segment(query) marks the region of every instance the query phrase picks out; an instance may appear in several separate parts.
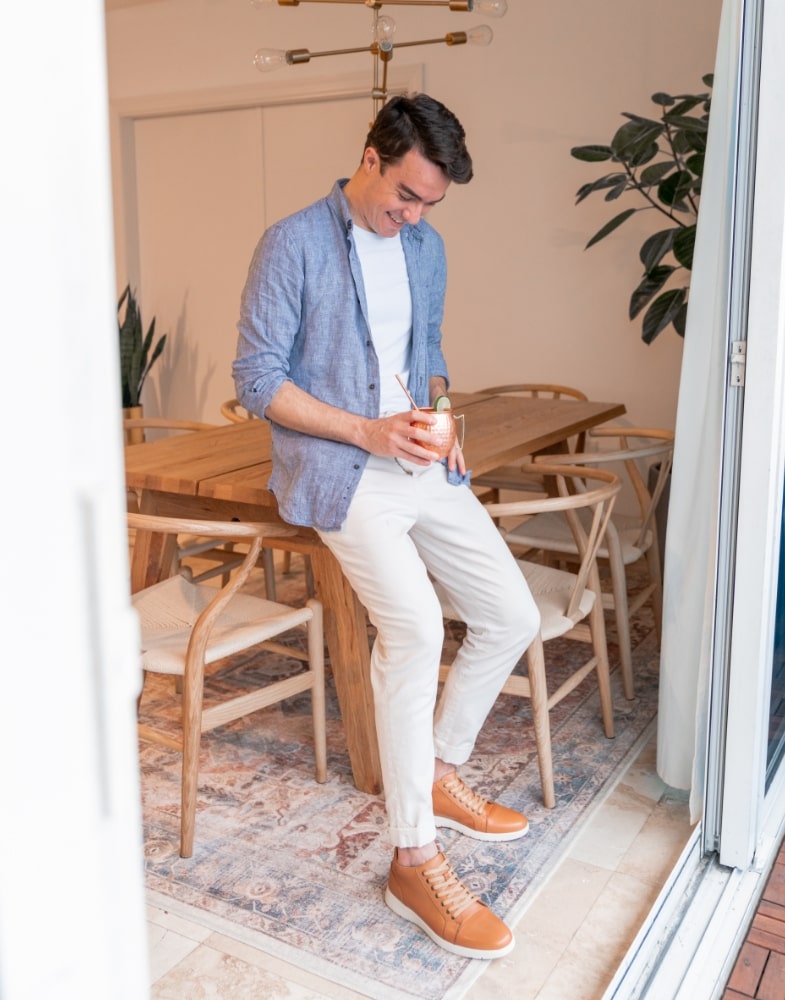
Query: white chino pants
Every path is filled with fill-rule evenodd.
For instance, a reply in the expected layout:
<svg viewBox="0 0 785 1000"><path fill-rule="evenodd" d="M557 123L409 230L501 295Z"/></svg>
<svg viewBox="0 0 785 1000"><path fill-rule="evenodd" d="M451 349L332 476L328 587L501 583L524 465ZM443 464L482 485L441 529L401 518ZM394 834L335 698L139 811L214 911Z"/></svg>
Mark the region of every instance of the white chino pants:
<svg viewBox="0 0 785 1000"><path fill-rule="evenodd" d="M469 758L477 736L505 680L538 631L540 616L522 575L496 526L468 487L448 485L445 467L437 462L408 476L394 460L370 457L342 528L319 535L337 558L378 632L370 660L381 765L392 844L403 848L428 845L436 837L431 798L435 757L459 766ZM429 574L447 590L453 607L467 625L467 633L436 708L438 673L444 638L443 616Z"/></svg>

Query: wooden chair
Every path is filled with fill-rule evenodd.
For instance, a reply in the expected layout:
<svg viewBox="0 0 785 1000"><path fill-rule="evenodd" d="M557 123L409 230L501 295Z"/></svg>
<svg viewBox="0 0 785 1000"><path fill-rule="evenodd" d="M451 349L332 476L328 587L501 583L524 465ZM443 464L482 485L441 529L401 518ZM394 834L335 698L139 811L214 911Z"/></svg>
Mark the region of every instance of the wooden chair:
<svg viewBox="0 0 785 1000"><path fill-rule="evenodd" d="M487 473L473 478L472 484L476 492L483 502L498 503L501 498L501 491L506 490L518 492L542 492L542 483L540 477L533 475L524 478L521 472L522 461L491 470ZM495 386L478 391L488 395L501 395L508 394L538 398L560 399L565 398L585 401L589 398L580 390L572 387L546 383L521 383ZM583 450L583 434L568 444L569 451Z"/></svg>
<svg viewBox="0 0 785 1000"><path fill-rule="evenodd" d="M187 537L179 539L170 572L174 573L186 571L197 582L202 582L217 576L221 576L223 584L228 582L230 570L242 564L242 553L235 552L233 542L218 546L212 538ZM148 431L156 431L164 433L184 433L212 429L218 425L191 420L160 417L123 418L123 427L127 442L132 444L143 442ZM266 593L269 600L275 600L275 574L273 553L271 549L263 549L261 559L265 572ZM189 567L184 567L184 561L196 559L212 564L195 575ZM138 511L138 497L134 490L127 490L127 511Z"/></svg>
<svg viewBox="0 0 785 1000"><path fill-rule="evenodd" d="M673 455L674 435L670 430L608 426L594 429L589 436L590 441L606 445L603 449L565 455L537 456L536 464L559 461L594 467L616 465L623 471L635 497L638 513L626 514L615 509L597 557L609 565L612 592L603 594L604 607L615 611L625 695L631 699L634 693L630 632L630 617L651 598L659 637L662 629L662 581L656 519L656 510L670 473ZM558 517L547 515L519 525L506 535L510 544L575 558L577 550L573 537ZM648 578L647 583L633 594L629 594L626 567L645 559ZM650 466L657 466L655 486L649 491L648 476Z"/></svg>
<svg viewBox="0 0 785 1000"><path fill-rule="evenodd" d="M256 415L242 406L236 398L232 398L221 404L220 409L221 414L224 418L233 423L240 423L249 419L257 419Z"/></svg>
<svg viewBox="0 0 785 1000"><path fill-rule="evenodd" d="M527 676L512 673L502 689L503 693L530 698L543 798L546 808L554 808L555 800L549 711L591 674L595 673L599 691L604 734L609 738L614 737L614 727L607 646L596 559L621 482L618 476L608 471L565 465L522 467L525 474L547 474L555 485L555 495L488 505L489 514L495 519L526 517L530 524L545 516L563 519L581 553L580 563L574 570L568 571L518 558L518 564L528 583L541 615L540 631L526 653ZM549 693L545 649L548 642L557 638L575 639L577 643L570 675ZM445 589L436 584L445 617L457 620ZM448 680L450 665L442 664L439 678ZM590 654L581 656L587 642L591 647ZM588 525L578 514L588 513ZM502 526L502 533L509 537L508 531ZM574 489L579 481L581 491Z"/></svg>
<svg viewBox="0 0 785 1000"><path fill-rule="evenodd" d="M199 584L177 575L133 595L132 602L139 616L141 631L141 666L145 672L171 674L182 678L182 739L149 726L140 726L140 737L178 749L183 753L182 774L180 856L189 857L193 854L200 739L202 733L302 692L311 690L314 733L316 781L326 781L326 734L324 677L324 642L321 604L313 598L300 608L274 603L241 591L257 561L265 538L294 532L287 526L233 522L221 522L128 513L128 523L133 529L171 534L189 533L245 542L249 547L241 565L220 590L213 585ZM307 670L207 708L203 707L205 666L234 653L254 647L279 651L308 663ZM303 625L307 632L307 653L274 642L275 638Z"/></svg>

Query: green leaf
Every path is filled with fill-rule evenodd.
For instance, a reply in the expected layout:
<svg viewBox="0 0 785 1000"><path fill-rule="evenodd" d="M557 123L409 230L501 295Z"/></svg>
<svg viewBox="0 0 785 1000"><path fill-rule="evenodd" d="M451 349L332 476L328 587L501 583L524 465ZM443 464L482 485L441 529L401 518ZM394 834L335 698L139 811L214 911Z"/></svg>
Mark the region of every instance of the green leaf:
<svg viewBox="0 0 785 1000"><path fill-rule="evenodd" d="M122 405L126 407L138 405L143 384L155 360L161 355L166 339L166 335L161 337L150 355L155 335L155 317L151 323L144 340L142 336L143 328L141 314L137 300L127 285L118 302L118 325ZM121 322L119 314L125 304L125 314Z"/></svg>
<svg viewBox="0 0 785 1000"><path fill-rule="evenodd" d="M618 199L628 188L628 180L626 175L621 175L620 180L606 193L604 201L609 202Z"/></svg>
<svg viewBox="0 0 785 1000"><path fill-rule="evenodd" d="M614 154L617 159L632 166L640 165L652 159L658 152L657 140L662 134L665 128L661 124L655 123L630 121L619 128L612 139L611 146Z"/></svg>
<svg viewBox="0 0 785 1000"><path fill-rule="evenodd" d="M690 111L704 102L706 95L685 95L676 99L678 102L666 112L663 116L665 120L670 121L675 118L679 118L683 116L687 116Z"/></svg>
<svg viewBox="0 0 785 1000"><path fill-rule="evenodd" d="M651 100L656 104L664 106L668 106L675 103L675 99L667 93L662 92L658 92L652 95Z"/></svg>
<svg viewBox="0 0 785 1000"><path fill-rule="evenodd" d="M672 320L672 323L676 331L681 337L685 337L688 303L684 302Z"/></svg>
<svg viewBox="0 0 785 1000"><path fill-rule="evenodd" d="M631 296L629 307L629 318L633 320L665 284L675 269L672 265L659 265L647 272Z"/></svg>
<svg viewBox="0 0 785 1000"><path fill-rule="evenodd" d="M660 231L647 238L641 248L639 256L645 272L651 271L672 248L675 234L681 230L675 228Z"/></svg>
<svg viewBox="0 0 785 1000"><path fill-rule="evenodd" d="M706 145L706 134L687 130L679 130L672 135L672 145L675 152L681 157L685 157L694 153L705 153Z"/></svg>
<svg viewBox="0 0 785 1000"><path fill-rule="evenodd" d="M678 317L686 300L687 288L679 288L665 292L652 302L644 317L642 327L642 338L648 345L655 339L657 335Z"/></svg>
<svg viewBox="0 0 785 1000"><path fill-rule="evenodd" d="M688 270L692 270L693 257L697 224L693 224L679 230L673 240L673 249L674 255L679 264Z"/></svg>
<svg viewBox="0 0 785 1000"><path fill-rule="evenodd" d="M622 117L627 118L629 122L635 123L640 126L662 130L662 125L659 120L629 112L622 112Z"/></svg>
<svg viewBox="0 0 785 1000"><path fill-rule="evenodd" d="M679 171L668 176L658 187L657 196L662 203L671 207L677 207L692 190L693 182L692 174L688 171Z"/></svg>
<svg viewBox="0 0 785 1000"><path fill-rule="evenodd" d="M648 187L659 184L662 179L672 170L676 168L676 161L672 160L667 160L647 166L641 173L639 180L642 185Z"/></svg>
<svg viewBox="0 0 785 1000"><path fill-rule="evenodd" d="M572 156L577 159L587 162L597 162L610 160L613 155L613 151L609 146L599 145L574 146L570 151Z"/></svg>
<svg viewBox="0 0 785 1000"><path fill-rule="evenodd" d="M576 205L590 194L596 191L615 186L623 181L626 187L629 179L625 173L615 173L606 175L593 182L583 185L578 191L576 197Z"/></svg>
<svg viewBox="0 0 785 1000"><path fill-rule="evenodd" d="M703 134L707 133L708 127L708 122L706 119L680 115L671 112L667 112L663 115L663 119L672 127L680 130L697 134Z"/></svg>
<svg viewBox="0 0 785 1000"><path fill-rule="evenodd" d="M607 236L621 225L632 215L639 210L635 209L627 209L612 219L607 223L598 231L594 235L588 242L584 248L587 249Z"/></svg>

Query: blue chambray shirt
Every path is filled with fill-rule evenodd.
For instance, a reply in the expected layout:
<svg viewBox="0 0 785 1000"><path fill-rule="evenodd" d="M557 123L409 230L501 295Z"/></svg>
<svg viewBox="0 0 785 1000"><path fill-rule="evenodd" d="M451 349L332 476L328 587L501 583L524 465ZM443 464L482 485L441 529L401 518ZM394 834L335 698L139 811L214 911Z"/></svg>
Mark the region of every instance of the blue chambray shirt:
<svg viewBox="0 0 785 1000"><path fill-rule="evenodd" d="M275 393L287 379L325 403L372 418L379 417L380 377L378 360L371 338L362 273L352 234L353 224L343 190L346 179L337 182L327 197L269 227L256 247L242 295L237 355L233 367L237 398L244 407L262 418ZM368 452L346 443L309 436L271 422L273 469L269 487L276 496L281 516L288 522L332 531L341 527L368 458ZM435 229L422 219L415 225L405 225L400 233L412 295L412 346L409 389L419 406L429 406L429 377L448 375L441 347L441 326L446 285L446 265L443 241Z"/></svg>

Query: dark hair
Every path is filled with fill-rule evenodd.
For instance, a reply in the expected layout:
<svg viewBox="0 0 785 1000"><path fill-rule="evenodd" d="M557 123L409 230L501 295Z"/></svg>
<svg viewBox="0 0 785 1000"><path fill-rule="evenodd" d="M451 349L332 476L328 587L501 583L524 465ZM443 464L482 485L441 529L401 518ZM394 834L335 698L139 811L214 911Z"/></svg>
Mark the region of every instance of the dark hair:
<svg viewBox="0 0 785 1000"><path fill-rule="evenodd" d="M438 166L450 180L460 184L469 182L473 175L472 160L465 144L465 132L456 116L444 105L427 95L422 93L411 96L395 96L386 103L373 122L365 143L365 149L372 147L379 153L382 169L397 162L413 149Z"/></svg>

